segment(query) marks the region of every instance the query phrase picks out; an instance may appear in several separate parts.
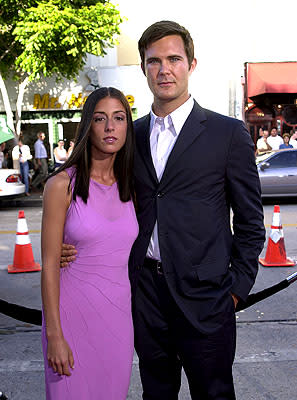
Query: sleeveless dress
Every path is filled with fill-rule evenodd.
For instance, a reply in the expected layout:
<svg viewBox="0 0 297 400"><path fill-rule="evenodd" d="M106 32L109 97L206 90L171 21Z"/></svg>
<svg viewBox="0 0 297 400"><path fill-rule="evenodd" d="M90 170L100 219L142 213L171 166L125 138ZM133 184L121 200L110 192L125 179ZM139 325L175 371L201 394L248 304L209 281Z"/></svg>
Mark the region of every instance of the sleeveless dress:
<svg viewBox="0 0 297 400"><path fill-rule="evenodd" d="M132 201L124 203L120 201L117 183L109 187L90 179L89 197L86 205L79 196L72 202L67 212L64 230L64 243L73 244L77 250L76 260L60 271L60 314L63 333L73 353L74 359L74 366L70 377L60 376L49 367L46 356L47 352L47 341L45 333L45 322L43 318L42 341L45 364L46 400L123 400L127 397L132 366L134 343L131 309L131 294L128 273L128 259L132 245L138 234L138 226ZM67 170L69 176L71 171Z"/></svg>

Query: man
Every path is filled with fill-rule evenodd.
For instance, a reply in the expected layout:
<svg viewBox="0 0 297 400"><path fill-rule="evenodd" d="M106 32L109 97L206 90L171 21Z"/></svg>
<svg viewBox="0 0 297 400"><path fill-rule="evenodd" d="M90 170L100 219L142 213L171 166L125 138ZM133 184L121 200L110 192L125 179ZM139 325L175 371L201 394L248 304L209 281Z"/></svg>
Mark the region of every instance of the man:
<svg viewBox="0 0 297 400"><path fill-rule="evenodd" d="M272 150L272 148L268 143L267 138L268 140L269 133L267 129L266 129L264 130L263 131L263 135L257 141L257 146L256 144L257 149L257 153L255 154L259 155L263 154L271 150Z"/></svg>
<svg viewBox="0 0 297 400"><path fill-rule="evenodd" d="M292 134L289 144L290 144L294 147L293 148L297 149L297 131L296 131Z"/></svg>
<svg viewBox="0 0 297 400"><path fill-rule="evenodd" d="M38 132L37 136L37 140L34 144L35 158L37 170L39 171L37 176L33 179L32 186L34 188L38 188L39 185L43 183L47 176L48 172L47 153L46 149L44 145L45 135L43 132Z"/></svg>
<svg viewBox="0 0 297 400"><path fill-rule="evenodd" d="M284 143L283 139L277 134L277 128L273 127L270 132L270 135L267 139L267 143L271 146L272 150L278 150L280 145Z"/></svg>
<svg viewBox="0 0 297 400"><path fill-rule="evenodd" d="M30 152L30 149L28 145L24 145L21 136L18 141L18 145L14 146L13 150L12 151L12 158L14 162L18 162L19 164L20 171L21 173L22 181L25 185L25 194L26 196L30 196L29 189L29 165L28 160L32 160L32 156Z"/></svg>
<svg viewBox="0 0 297 400"><path fill-rule="evenodd" d="M244 125L239 121L202 109L188 93L188 80L196 65L193 42L187 30L173 21L161 21L150 26L143 34L139 42L142 68L154 97L150 114L136 121L135 185L137 201L137 214L140 231L132 249L129 266L133 297L133 312L135 332L135 346L138 353L144 400L177 400L181 381L181 367L186 371L192 400L227 400L235 399L232 374L232 367L235 351L235 307L239 298L245 300L254 282L258 267L257 259L264 242L264 230L259 180L255 164L253 143ZM230 206L234 213L232 234L230 224ZM209 148L209 139L216 146Z"/></svg>

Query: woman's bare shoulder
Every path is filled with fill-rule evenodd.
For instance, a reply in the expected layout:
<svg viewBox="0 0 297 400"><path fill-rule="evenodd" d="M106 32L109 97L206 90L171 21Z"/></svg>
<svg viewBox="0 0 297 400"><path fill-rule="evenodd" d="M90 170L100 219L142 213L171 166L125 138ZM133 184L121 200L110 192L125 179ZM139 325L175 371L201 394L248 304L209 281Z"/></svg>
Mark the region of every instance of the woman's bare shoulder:
<svg viewBox="0 0 297 400"><path fill-rule="evenodd" d="M49 178L45 186L45 194L48 193L55 193L55 195L59 197L62 194L68 194L69 190L69 188L70 178L66 171L62 171L57 174Z"/></svg>

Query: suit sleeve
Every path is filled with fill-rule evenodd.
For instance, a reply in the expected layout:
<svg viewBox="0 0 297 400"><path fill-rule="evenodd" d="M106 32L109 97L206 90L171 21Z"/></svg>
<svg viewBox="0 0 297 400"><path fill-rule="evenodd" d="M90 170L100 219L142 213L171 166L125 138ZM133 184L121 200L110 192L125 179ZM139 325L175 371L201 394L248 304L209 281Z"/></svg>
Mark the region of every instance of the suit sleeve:
<svg viewBox="0 0 297 400"><path fill-rule="evenodd" d="M236 125L233 132L229 150L227 166L226 171L227 193L233 213L233 238L231 256L231 270L233 277L233 285L232 292L245 301L255 281L258 269L258 258L264 244L265 238L265 228L263 222L263 211L261 197L261 191L257 168L255 162L254 147L249 133L241 121L234 121Z"/></svg>

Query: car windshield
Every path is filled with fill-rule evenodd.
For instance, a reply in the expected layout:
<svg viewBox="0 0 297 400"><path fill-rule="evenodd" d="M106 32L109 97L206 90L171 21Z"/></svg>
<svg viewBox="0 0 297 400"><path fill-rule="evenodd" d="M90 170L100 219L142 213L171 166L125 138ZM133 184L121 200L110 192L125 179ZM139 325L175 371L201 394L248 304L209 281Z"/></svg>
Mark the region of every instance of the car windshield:
<svg viewBox="0 0 297 400"><path fill-rule="evenodd" d="M260 162L266 161L265 160L268 158L273 154L276 152L274 151L270 151L261 155L256 156L256 162L257 166Z"/></svg>

